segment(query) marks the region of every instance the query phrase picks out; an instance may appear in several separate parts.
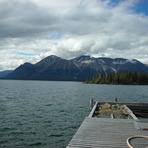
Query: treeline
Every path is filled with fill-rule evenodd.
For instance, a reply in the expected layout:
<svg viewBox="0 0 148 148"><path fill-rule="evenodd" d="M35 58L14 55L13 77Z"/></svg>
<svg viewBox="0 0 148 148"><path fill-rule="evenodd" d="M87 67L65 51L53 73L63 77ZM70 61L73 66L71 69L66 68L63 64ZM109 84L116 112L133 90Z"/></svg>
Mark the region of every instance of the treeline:
<svg viewBox="0 0 148 148"><path fill-rule="evenodd" d="M89 83L102 84L119 84L134 85L148 85L148 74L139 73L131 72L126 72L122 73L114 73L116 74L112 73L106 75L102 73L99 73L95 78L93 77L86 80L85 83Z"/></svg>

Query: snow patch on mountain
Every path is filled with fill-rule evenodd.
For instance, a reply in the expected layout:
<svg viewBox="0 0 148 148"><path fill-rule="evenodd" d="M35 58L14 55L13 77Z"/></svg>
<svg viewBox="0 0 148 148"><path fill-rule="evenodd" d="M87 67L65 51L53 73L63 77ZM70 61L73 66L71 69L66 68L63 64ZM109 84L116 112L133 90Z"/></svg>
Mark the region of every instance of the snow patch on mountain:
<svg viewBox="0 0 148 148"><path fill-rule="evenodd" d="M111 63L116 64L120 64L118 65L126 64L126 61L114 61Z"/></svg>
<svg viewBox="0 0 148 148"><path fill-rule="evenodd" d="M81 61L81 63L88 64L95 62L92 60L83 60L85 61Z"/></svg>
<svg viewBox="0 0 148 148"><path fill-rule="evenodd" d="M138 62L135 60L128 60L130 59L124 61L120 60L122 61L114 61L111 63L116 64L122 65L128 63L136 64Z"/></svg>
<svg viewBox="0 0 148 148"><path fill-rule="evenodd" d="M98 62L102 64L102 63L105 64L105 61L103 59L99 59Z"/></svg>
<svg viewBox="0 0 148 148"><path fill-rule="evenodd" d="M113 73L117 73L117 70L115 68L111 67L108 67L113 71L115 72Z"/></svg>
<svg viewBox="0 0 148 148"><path fill-rule="evenodd" d="M137 60L131 59L133 60L128 59L128 60L125 61L127 62L131 62L129 63L136 64L137 62Z"/></svg>

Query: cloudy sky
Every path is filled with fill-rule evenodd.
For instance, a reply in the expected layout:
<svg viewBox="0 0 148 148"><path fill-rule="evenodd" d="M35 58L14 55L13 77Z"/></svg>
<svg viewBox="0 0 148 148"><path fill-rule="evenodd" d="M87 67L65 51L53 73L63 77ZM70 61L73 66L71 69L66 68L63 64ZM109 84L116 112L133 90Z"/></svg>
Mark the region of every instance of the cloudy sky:
<svg viewBox="0 0 148 148"><path fill-rule="evenodd" d="M130 59L137 59L142 62L148 64L148 0L0 0L0 71L4 70L13 69L26 62L29 62L33 64L50 55L56 55L66 59L70 59L82 55L90 55L96 57L108 57L115 58L120 57Z"/></svg>

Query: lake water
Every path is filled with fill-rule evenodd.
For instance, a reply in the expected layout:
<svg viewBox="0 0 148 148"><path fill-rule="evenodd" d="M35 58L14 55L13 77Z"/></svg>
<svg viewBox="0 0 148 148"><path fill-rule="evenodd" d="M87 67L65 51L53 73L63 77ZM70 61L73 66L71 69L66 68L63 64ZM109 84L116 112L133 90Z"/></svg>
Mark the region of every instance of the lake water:
<svg viewBox="0 0 148 148"><path fill-rule="evenodd" d="M116 96L120 102L148 102L148 86L141 86L119 85L105 85L87 84L83 84L80 82L68 82L46 81L18 81L0 80L0 147L7 148L43 148L64 148L68 143L77 130L79 126L85 118L89 113L89 100L93 98L98 101L113 101Z"/></svg>

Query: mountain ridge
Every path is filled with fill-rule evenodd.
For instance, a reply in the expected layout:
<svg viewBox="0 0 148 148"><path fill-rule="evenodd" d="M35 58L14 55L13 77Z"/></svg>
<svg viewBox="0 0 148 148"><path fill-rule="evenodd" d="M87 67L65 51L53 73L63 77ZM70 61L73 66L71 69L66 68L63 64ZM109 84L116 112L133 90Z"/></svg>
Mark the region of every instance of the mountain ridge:
<svg viewBox="0 0 148 148"><path fill-rule="evenodd" d="M12 70L3 70L5 71L0 71L0 78L4 78L5 77L12 72L14 71Z"/></svg>
<svg viewBox="0 0 148 148"><path fill-rule="evenodd" d="M12 79L31 80L57 80L78 81L82 81L89 77L96 76L96 74L101 73L107 74L110 73L115 73L119 72L120 73L129 71L136 72L148 73L148 67L142 63L135 59L129 60L130 59L119 58L115 58L115 59L103 57L97 58L92 57L83 55L69 60L61 58L57 56L53 55L52 55L43 59L35 64L27 63L25 63L17 68L11 73L4 78L8 79Z"/></svg>

